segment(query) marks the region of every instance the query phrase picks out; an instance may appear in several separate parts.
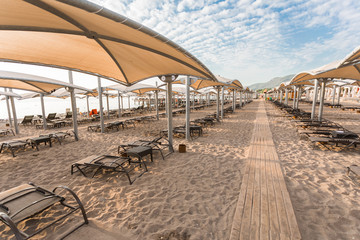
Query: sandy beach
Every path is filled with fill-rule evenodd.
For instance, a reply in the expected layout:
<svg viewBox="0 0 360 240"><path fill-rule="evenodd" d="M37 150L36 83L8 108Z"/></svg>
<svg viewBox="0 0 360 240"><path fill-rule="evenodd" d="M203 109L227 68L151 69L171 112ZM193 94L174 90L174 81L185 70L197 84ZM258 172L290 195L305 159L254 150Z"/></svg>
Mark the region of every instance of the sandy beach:
<svg viewBox="0 0 360 240"><path fill-rule="evenodd" d="M155 155L154 162L148 164L149 171L139 178L130 186L124 174L108 174L100 175L92 179L83 177L79 174L70 175L70 165L78 160L93 154L117 154L117 146L139 139L149 139L154 138L150 134L162 130L166 124L166 119L162 117L159 121L137 125L135 129L131 128L110 133L101 134L87 131L85 126L80 126L80 141L69 140L61 146L54 142L52 149L42 145L39 152L31 150L24 152L19 152L17 157L13 158L10 153L1 154L1 191L30 181L50 189L59 184L68 186L74 190L79 196L86 208L91 224L106 226L112 232L120 231L124 235L130 235L130 239L224 239L228 238L235 206L241 181L241 170L245 161L246 152L251 136L253 120L255 116L254 111L256 104L251 104L231 115L220 124L204 130L205 135L190 142L179 138L174 138L175 153L162 160L160 155ZM215 111L215 106L204 110L195 111L190 117L194 119ZM23 127L21 135L42 133L47 131L37 130L32 127ZM174 126L184 124L185 114L174 116ZM177 153L177 147L181 143L187 144L187 153ZM80 230L72 234L68 239L85 239ZM92 236L94 240L100 238Z"/></svg>
<svg viewBox="0 0 360 240"><path fill-rule="evenodd" d="M301 234L303 239L358 239L360 235L360 213L359 196L360 192L359 185L350 180L346 175L346 167L355 164L360 165L360 157L358 149L339 152L330 151L321 149L317 146L313 146L308 140L300 137L294 124L287 119L281 116L281 112L270 103L267 103L267 110L275 144L278 154L281 160L285 179L297 219ZM359 133L359 123L360 115L353 111L343 111L338 108L334 108L324 107L324 118L331 120L354 132ZM311 113L311 104L300 104L298 107Z"/></svg>
<svg viewBox="0 0 360 240"><path fill-rule="evenodd" d="M19 153L14 159L9 152L0 154L1 181L0 190L2 191L26 182L32 182L46 188L51 189L58 185L67 185L76 192L85 206L90 222L89 226L84 226L70 235L67 239L212 239L224 240L229 237L242 178L254 125L254 121L260 100L256 100L233 114L229 114L221 123L205 129L203 136L188 142L180 138L174 138L175 153L162 160L159 154L155 154L153 163L148 162L149 171L139 178L130 186L124 174L101 174L93 178L86 178L78 173L70 175L70 164L93 154L108 154L117 155L117 146L139 139L152 139L154 133L166 128L166 119L140 124L133 128L102 134L87 131L86 126L80 126L80 140L67 139L63 145L56 143L50 148L41 144L40 151L31 150ZM308 141L301 139L294 125L287 119L270 103L265 104L277 152L281 161L283 172L300 230L303 239L357 239L360 235L360 207L358 203L360 191L358 186L345 175L346 167L352 164L360 164L360 157L357 150L338 152L325 151L311 145ZM325 108L325 116L355 131L360 114L353 112L344 112L339 109ZM14 137L2 137L0 141L37 136L46 131L31 127L21 127L21 135ZM191 119L202 117L215 111L215 106L192 112ZM174 126L184 124L185 114L174 116ZM179 144L186 144L187 152L180 154L177 150ZM54 233L46 232L38 237L52 239ZM26 228L31 225L32 221L26 221L22 227ZM0 231L5 230L2 224ZM300 107L308 108L307 104Z"/></svg>

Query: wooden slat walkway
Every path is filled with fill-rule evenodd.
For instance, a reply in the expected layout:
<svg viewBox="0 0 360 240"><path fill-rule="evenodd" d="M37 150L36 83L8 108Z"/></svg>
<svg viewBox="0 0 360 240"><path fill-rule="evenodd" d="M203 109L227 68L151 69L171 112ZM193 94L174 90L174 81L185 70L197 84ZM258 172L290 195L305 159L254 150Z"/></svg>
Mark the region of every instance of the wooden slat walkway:
<svg viewBox="0 0 360 240"><path fill-rule="evenodd" d="M253 135L251 140L247 166L244 174L230 236L230 240L281 239L301 239L301 237L292 205L285 183L278 156L273 141L263 100L259 104L259 108L257 113Z"/></svg>

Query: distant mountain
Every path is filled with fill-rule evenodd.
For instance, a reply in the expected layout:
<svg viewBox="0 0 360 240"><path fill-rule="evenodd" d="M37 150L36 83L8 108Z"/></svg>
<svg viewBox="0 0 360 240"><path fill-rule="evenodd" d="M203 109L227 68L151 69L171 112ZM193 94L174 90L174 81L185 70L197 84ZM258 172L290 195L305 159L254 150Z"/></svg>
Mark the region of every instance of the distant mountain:
<svg viewBox="0 0 360 240"><path fill-rule="evenodd" d="M291 80L295 75L296 74L292 74L282 77L276 77L268 81L263 83L259 83L253 84L249 86L248 85L249 89L250 89L254 90L268 88L273 88L279 86L282 82L286 82Z"/></svg>

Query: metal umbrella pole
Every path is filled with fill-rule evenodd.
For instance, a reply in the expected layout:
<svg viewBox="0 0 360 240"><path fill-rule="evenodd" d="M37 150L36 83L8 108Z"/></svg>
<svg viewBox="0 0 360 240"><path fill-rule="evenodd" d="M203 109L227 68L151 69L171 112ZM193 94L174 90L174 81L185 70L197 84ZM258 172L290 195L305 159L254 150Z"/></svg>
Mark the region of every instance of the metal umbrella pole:
<svg viewBox="0 0 360 240"><path fill-rule="evenodd" d="M71 100L72 112L73 127L76 141L78 140L78 133L77 116L77 112L76 101L75 97L74 88L69 88L68 90L70 93ZM69 79L69 83L72 84L73 84L73 78L72 71L69 70L68 73ZM42 117L45 119L45 116Z"/></svg>
<svg viewBox="0 0 360 240"><path fill-rule="evenodd" d="M188 76L187 75L185 84L186 86L186 113L185 117L186 123L186 139L189 140L190 140L191 136L190 138L190 76Z"/></svg>
<svg viewBox="0 0 360 240"><path fill-rule="evenodd" d="M8 113L9 126L12 128L13 126L11 115L11 113L9 101L9 96L5 96L7 109ZM4 88L5 92L7 92L7 88Z"/></svg>
<svg viewBox="0 0 360 240"><path fill-rule="evenodd" d="M222 88L221 103L221 119L225 118L224 117L224 85Z"/></svg>
<svg viewBox="0 0 360 240"><path fill-rule="evenodd" d="M106 94L107 106L107 118L110 119L110 115L109 102L109 94Z"/></svg>
<svg viewBox="0 0 360 240"><path fill-rule="evenodd" d="M296 89L297 91L296 86L293 86L294 95L293 98L293 109L297 108L296 107L296 91L297 93Z"/></svg>
<svg viewBox="0 0 360 240"><path fill-rule="evenodd" d="M47 128L47 123L45 111L44 100L44 95L42 92L40 95L41 106L43 119L43 127L45 131Z"/></svg>
<svg viewBox="0 0 360 240"><path fill-rule="evenodd" d="M233 100L232 104L233 102L233 114L235 111L236 105L235 92L235 88L233 91L232 102Z"/></svg>
<svg viewBox="0 0 360 240"><path fill-rule="evenodd" d="M322 120L323 110L324 103L325 93L325 81L324 79L321 83L320 101L319 110L318 120L320 121Z"/></svg>
<svg viewBox="0 0 360 240"><path fill-rule="evenodd" d="M159 113L158 98L158 91L155 91L155 101L156 113L156 117L158 121L159 119Z"/></svg>
<svg viewBox="0 0 360 240"><path fill-rule="evenodd" d="M120 91L117 92L118 107L118 118L122 117L121 116L121 109L120 96L120 94L121 96Z"/></svg>
<svg viewBox="0 0 360 240"><path fill-rule="evenodd" d="M338 97L337 102L338 106L340 104L341 90L341 86L339 86Z"/></svg>
<svg viewBox="0 0 360 240"><path fill-rule="evenodd" d="M87 106L87 116L90 117L90 113L89 104L89 95L86 96Z"/></svg>
<svg viewBox="0 0 360 240"><path fill-rule="evenodd" d="M219 99L220 95L219 97L220 93L220 87L217 87L217 91L216 106L216 117L218 122L219 120L219 106L220 108L219 104L220 99L219 101Z"/></svg>
<svg viewBox="0 0 360 240"><path fill-rule="evenodd" d="M11 96L10 99L12 109L13 117L15 132L17 134L19 134L19 129L17 119L16 109L14 99L15 98ZM12 92L12 89L9 89L10 92Z"/></svg>
<svg viewBox="0 0 360 240"><path fill-rule="evenodd" d="M314 84L314 88L313 101L312 106L311 119L314 120L315 118L316 104L318 91L317 90L319 81L318 83L318 79L315 79Z"/></svg>
<svg viewBox="0 0 360 240"><path fill-rule="evenodd" d="M99 110L100 114L100 121L101 133L104 133L104 120L103 109L102 94L101 79L102 78L98 77L98 92L99 104L100 112Z"/></svg>

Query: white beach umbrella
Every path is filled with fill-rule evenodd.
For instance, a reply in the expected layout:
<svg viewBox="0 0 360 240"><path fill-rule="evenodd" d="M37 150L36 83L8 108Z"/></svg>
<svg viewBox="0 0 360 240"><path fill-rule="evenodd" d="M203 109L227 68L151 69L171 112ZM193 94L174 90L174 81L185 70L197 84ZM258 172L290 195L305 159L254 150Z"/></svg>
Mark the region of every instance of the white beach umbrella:
<svg viewBox="0 0 360 240"><path fill-rule="evenodd" d="M144 26L127 18L93 3L84 0L70 1L61 0L57 1L43 0L31 1L11 0L13 1L2 1L0 5L0 59L4 61L23 62L41 65L49 65L93 74L129 85L150 77L172 74L180 74L196 76L211 79L215 79L211 72L196 58L178 45L163 36Z"/></svg>
<svg viewBox="0 0 360 240"><path fill-rule="evenodd" d="M0 95L6 96L9 97L15 97L20 99L21 97L22 99L22 96L18 94L11 92L6 92L0 91Z"/></svg>
<svg viewBox="0 0 360 240"><path fill-rule="evenodd" d="M127 18L100 6L83 0L72 1L66 0L51 1L47 0L14 0L10 1L2 1L0 5L0 61L18 62L59 67L92 74L125 84L130 85L145 79L156 76L161 76L162 81L167 81L171 90L171 83L179 74L195 76L216 81L214 76L205 65L188 52L170 40L146 27ZM104 133L102 101L100 96L99 100L100 108L101 128ZM99 94L101 95L101 81L98 77ZM171 127L169 125L169 139L172 143Z"/></svg>
<svg viewBox="0 0 360 240"><path fill-rule="evenodd" d="M92 90L83 87L60 81L44 77L29 74L21 73L6 71L0 71L0 87L8 88L13 89L11 88L30 91L41 93L40 98L41 96L42 113L45 117L45 112L43 100L43 95L53 92L57 89L62 88L66 88L71 91L75 89L79 89L87 91L91 91ZM13 100L11 99L13 111L14 124L15 128L15 132L18 134L19 132L17 123L16 112L15 106ZM76 114L73 114L74 130L77 137L77 133ZM76 106L75 99L72 99L73 112L76 112ZM46 120L43 116L44 122L44 128L46 128Z"/></svg>
<svg viewBox="0 0 360 240"><path fill-rule="evenodd" d="M320 120L322 119L323 105L325 93L325 87L326 83L330 80L337 79L349 79L356 80L360 81L360 68L359 53L360 49L358 48L351 53L343 60L333 62L315 69L306 72L302 72L294 76L292 80L291 79L291 84L295 85L299 85L310 84L314 81L314 97L312 109L312 113L311 118L314 119L316 106L317 90L320 79L321 81L321 93L318 118Z"/></svg>

